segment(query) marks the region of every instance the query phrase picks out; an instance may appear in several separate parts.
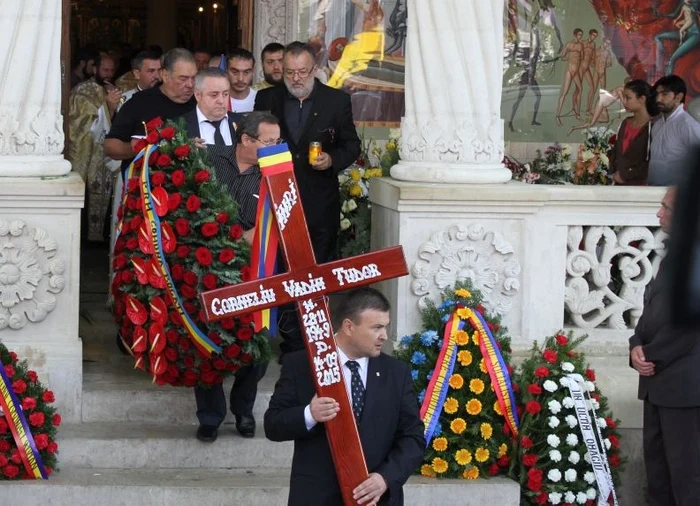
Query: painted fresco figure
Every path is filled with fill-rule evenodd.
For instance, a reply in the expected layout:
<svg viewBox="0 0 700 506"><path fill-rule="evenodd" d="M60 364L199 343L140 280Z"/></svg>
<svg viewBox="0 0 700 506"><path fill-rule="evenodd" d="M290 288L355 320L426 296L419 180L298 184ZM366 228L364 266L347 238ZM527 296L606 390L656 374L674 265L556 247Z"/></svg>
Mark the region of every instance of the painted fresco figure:
<svg viewBox="0 0 700 506"><path fill-rule="evenodd" d="M592 69L594 65L596 52L596 47L595 40L598 36L598 31L595 29L590 29L588 39L582 42L583 48L583 55L579 72L582 84L584 80L588 83L589 89L586 112L591 113L594 107L593 102L596 90L592 73ZM581 109L581 105L583 92L583 87L579 95L574 90L574 101L578 102L578 108Z"/></svg>
<svg viewBox="0 0 700 506"><path fill-rule="evenodd" d="M541 93L539 88L539 84L536 79L536 71L540 53L539 48L539 44L535 44L532 56L530 56L530 48L523 48L523 59L525 60L524 69L519 81L519 91L518 96L513 106L511 116L508 125L511 132L515 132L513 122L520 104L524 97L529 87L535 96L535 101L531 125L536 126L542 125L537 120L541 98Z"/></svg>
<svg viewBox="0 0 700 506"><path fill-rule="evenodd" d="M583 33L583 29L577 28L573 31L574 39L568 42L561 53L560 58L567 61L567 68L562 89L559 97L557 111L555 119L558 125L562 127L561 117L561 113L564 101L569 93L572 82L575 87L574 98L577 96L576 91L580 95L582 87L580 71L583 55L583 45L581 41ZM580 120L580 101L577 105L575 98L573 104L573 111L575 116Z"/></svg>
<svg viewBox="0 0 700 506"><path fill-rule="evenodd" d="M664 40L679 40L679 45L670 58L665 67L665 75L672 74L677 60L694 49L700 46L700 28L699 24L700 12L700 0L683 0L672 14L660 14L655 6L654 11L655 15L665 18L674 18L674 25L679 29L676 31L669 31L658 34L655 38L657 52L656 57L656 67L657 71L663 67Z"/></svg>
<svg viewBox="0 0 700 506"><path fill-rule="evenodd" d="M403 50L405 42L407 30L407 9L406 4L407 0L397 0L391 13L389 19L389 26L386 33L394 39L392 44L387 48L385 52L390 55L395 52L399 52Z"/></svg>
<svg viewBox="0 0 700 506"><path fill-rule="evenodd" d="M552 0L534 0L533 7L536 7L535 16L533 20L533 25L535 25L541 21L543 21L545 25L550 26L554 29L559 45L558 52L561 52L564 45L558 21L556 15L555 7Z"/></svg>

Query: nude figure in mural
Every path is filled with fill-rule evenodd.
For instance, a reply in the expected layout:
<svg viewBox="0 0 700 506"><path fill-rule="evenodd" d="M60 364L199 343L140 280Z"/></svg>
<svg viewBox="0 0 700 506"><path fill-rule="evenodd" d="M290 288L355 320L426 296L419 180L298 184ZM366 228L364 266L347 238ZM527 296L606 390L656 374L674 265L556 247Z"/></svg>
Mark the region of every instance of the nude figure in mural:
<svg viewBox="0 0 700 506"><path fill-rule="evenodd" d="M623 85L617 87L610 91L602 88L599 91L599 99L592 116L591 120L574 127L569 130L568 135L578 130L582 130L590 127L597 123L609 123L610 121L608 111L607 109L611 106L616 103L622 104L624 85L632 79L628 76L624 81ZM624 109L621 109L618 115L619 118Z"/></svg>
<svg viewBox="0 0 700 506"><path fill-rule="evenodd" d="M582 82L585 80L589 87L589 91L587 99L586 113L591 113L594 106L594 98L596 90L592 73L592 69L594 62L596 51L596 47L595 40L598 36L598 31L595 29L590 29L588 39L582 42L583 48L583 55L579 74ZM583 92L583 86L581 92L579 95L575 90L573 100L578 102L580 111Z"/></svg>
<svg viewBox="0 0 700 506"><path fill-rule="evenodd" d="M660 14L655 6L654 11L655 15L661 17L674 19L674 26L679 30L664 32L655 36L656 48L656 68L658 72L663 66L664 47L663 40L675 40L679 41L679 46L673 53L670 58L665 67L665 75L672 74L677 60L694 49L700 46L700 0L683 0L679 4L676 10L670 14Z"/></svg>
<svg viewBox="0 0 700 506"><path fill-rule="evenodd" d="M563 103L567 96L573 83L576 91L580 94L582 89L580 70L581 63L583 55L583 45L581 41L583 30L578 28L573 31L574 39L568 42L561 53L560 58L567 61L567 68L562 89L559 97L557 111L555 119L559 126L563 125L561 121ZM574 99L573 106L573 111L575 116L580 120L580 101L578 105Z"/></svg>

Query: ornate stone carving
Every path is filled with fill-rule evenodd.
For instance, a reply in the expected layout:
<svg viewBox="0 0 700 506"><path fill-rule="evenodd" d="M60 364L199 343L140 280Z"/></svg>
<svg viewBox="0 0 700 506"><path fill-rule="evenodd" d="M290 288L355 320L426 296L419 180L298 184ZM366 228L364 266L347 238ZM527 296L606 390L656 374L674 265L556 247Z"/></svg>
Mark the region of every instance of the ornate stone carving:
<svg viewBox="0 0 700 506"><path fill-rule="evenodd" d="M290 0L256 0L254 10L255 16L254 39L254 55L260 55L263 47L271 42L277 42L285 44L291 35L290 25L293 11ZM256 63L257 67L261 68L259 62Z"/></svg>
<svg viewBox="0 0 700 506"><path fill-rule="evenodd" d="M565 293L565 308L572 325L582 328L606 327L621 330L635 328L643 308L643 296L645 288L655 275L664 252L663 240L666 236L659 228L635 227L571 226L568 231L567 248L567 277Z"/></svg>
<svg viewBox="0 0 700 506"><path fill-rule="evenodd" d="M411 287L414 294L420 297L419 308L424 308L428 299L438 302L440 291L454 285L456 281L471 280L473 286L482 292L486 309L490 312L506 315L512 309L512 298L520 288L519 276L521 268L519 263L514 257L514 248L500 233L486 230L480 223L468 226L454 225L445 230L434 233L428 241L421 245L418 255L419 259L412 266L411 273L414 278Z"/></svg>
<svg viewBox="0 0 700 506"><path fill-rule="evenodd" d="M0 220L0 330L7 328L16 329L22 328L29 322L38 322L44 320L49 313L55 309L56 303L55 295L62 291L66 283L64 276L66 263L56 258L57 244L42 228L29 229L22 220L6 221Z"/></svg>

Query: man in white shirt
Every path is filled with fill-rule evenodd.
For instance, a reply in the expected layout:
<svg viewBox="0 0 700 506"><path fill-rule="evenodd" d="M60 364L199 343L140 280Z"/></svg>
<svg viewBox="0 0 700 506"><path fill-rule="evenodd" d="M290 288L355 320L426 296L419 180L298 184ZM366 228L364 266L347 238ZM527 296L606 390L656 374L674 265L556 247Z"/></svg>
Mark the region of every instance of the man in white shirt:
<svg viewBox="0 0 700 506"><path fill-rule="evenodd" d="M253 111L255 102L256 92L251 86L254 75L255 58L248 50L241 48L237 48L227 55L227 73L230 84L230 99L231 105L230 110L235 113L245 113Z"/></svg>
<svg viewBox="0 0 700 506"><path fill-rule="evenodd" d="M660 78L654 85L657 106L661 114L652 127L649 166L648 184L654 186L670 186L679 183L682 172L687 163L687 158L694 148L700 147L700 124L686 112L683 105L686 95L686 85L682 78L676 75L670 75Z"/></svg>

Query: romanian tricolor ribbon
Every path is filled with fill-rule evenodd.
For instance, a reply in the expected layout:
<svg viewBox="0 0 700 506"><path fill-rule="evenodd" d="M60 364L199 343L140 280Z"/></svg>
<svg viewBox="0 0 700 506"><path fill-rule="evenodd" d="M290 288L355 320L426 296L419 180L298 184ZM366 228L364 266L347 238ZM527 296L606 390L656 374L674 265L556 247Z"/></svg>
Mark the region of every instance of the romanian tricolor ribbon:
<svg viewBox="0 0 700 506"><path fill-rule="evenodd" d="M20 456L23 462L25 468L30 477L37 479L47 479L47 473L36 445L20 403L13 390L10 379L6 375L4 368L0 362L0 406L14 438Z"/></svg>
<svg viewBox="0 0 700 506"><path fill-rule="evenodd" d="M150 185L149 157L159 147L155 145L149 145L145 150L143 167L141 174L141 194L143 198L144 216L151 238L154 249L153 257L161 273L164 277L166 285L175 309L180 316L186 330L195 345L208 357L213 353L221 353L221 348L211 341L196 325L185 310L179 294L175 287L162 246L162 233L160 220L156 212Z"/></svg>
<svg viewBox="0 0 700 506"><path fill-rule="evenodd" d="M420 412L420 416L424 423L424 435L427 445L431 441L441 414L442 410L449 387L449 379L453 372L458 350L455 334L464 327L465 322L460 319L455 312L446 323L444 333L443 342L439 356L424 397Z"/></svg>

